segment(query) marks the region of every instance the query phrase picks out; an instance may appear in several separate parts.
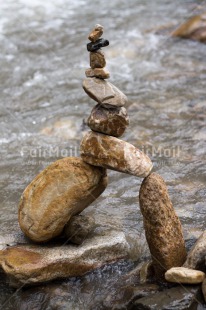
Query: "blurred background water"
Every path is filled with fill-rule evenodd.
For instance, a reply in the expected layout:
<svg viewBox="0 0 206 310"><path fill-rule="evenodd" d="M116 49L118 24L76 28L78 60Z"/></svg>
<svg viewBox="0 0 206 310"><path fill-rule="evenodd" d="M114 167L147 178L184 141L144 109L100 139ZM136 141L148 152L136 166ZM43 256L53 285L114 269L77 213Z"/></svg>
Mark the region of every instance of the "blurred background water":
<svg viewBox="0 0 206 310"><path fill-rule="evenodd" d="M102 24L105 29L103 37L110 41L110 45L104 49L111 77L110 81L122 90L129 98L128 111L130 118L130 125L122 138L146 152L152 159L156 170L166 181L173 204L182 222L185 236L192 233L198 235L205 228L206 164L206 132L205 125L206 117L205 82L206 74L205 63L206 45L197 42L170 38L164 34L156 34L154 30L165 25L176 27L195 13L206 8L206 1L176 1L158 0L154 1L132 0L105 1L97 0L38 0L4 1L0 0L0 86L1 90L0 109L0 150L1 158L0 219L1 237L18 229L17 212L20 195L36 174L52 162L65 156L79 156L79 143L86 128L85 122L94 104L81 87L85 69L89 66L89 55L86 48L88 34L96 23ZM131 268L130 263L119 263L112 267L104 268L80 279L74 279L58 283L18 292L8 301L14 291L1 283L0 300L3 309L101 309L100 304L119 276ZM139 188L142 180L125 174L109 172L109 185L105 191L84 213L93 214L97 225L104 230L113 228L124 231L135 255L141 251L144 256L147 251L138 199Z"/></svg>

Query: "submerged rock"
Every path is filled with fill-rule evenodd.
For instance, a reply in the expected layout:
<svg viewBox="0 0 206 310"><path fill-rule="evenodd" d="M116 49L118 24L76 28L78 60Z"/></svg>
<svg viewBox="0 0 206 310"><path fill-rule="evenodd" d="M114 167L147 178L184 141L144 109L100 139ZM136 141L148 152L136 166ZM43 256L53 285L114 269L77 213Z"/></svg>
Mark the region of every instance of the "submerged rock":
<svg viewBox="0 0 206 310"><path fill-rule="evenodd" d="M97 166L108 168L114 170L121 172L126 173L140 177L144 177L149 174L153 166L151 161L148 156L138 149L132 145L126 142L114 137L90 131L86 134L82 140L80 148L81 156L84 161L92 165Z"/></svg>
<svg viewBox="0 0 206 310"><path fill-rule="evenodd" d="M173 288L167 289L161 292L158 292L150 296L144 297L139 299L133 303L133 304L129 310L183 310L196 309L196 307L200 302L200 296L199 298L200 288L197 286L190 286L188 285L187 287L179 286Z"/></svg>
<svg viewBox="0 0 206 310"><path fill-rule="evenodd" d="M195 284L202 283L205 277L205 273L201 271L191 269L183 267L174 267L170 269L165 273L165 278L167 281L176 283Z"/></svg>
<svg viewBox="0 0 206 310"><path fill-rule="evenodd" d="M194 269L199 268L205 270L205 266L206 248L206 230L205 230L198 239L194 245L189 252L187 256L187 258L183 266L189 268Z"/></svg>
<svg viewBox="0 0 206 310"><path fill-rule="evenodd" d="M107 109L98 104L93 109L87 121L88 126L94 131L113 136L118 137L122 136L122 135L126 129L129 124L129 117L128 117L126 109L124 107L111 109Z"/></svg>
<svg viewBox="0 0 206 310"><path fill-rule="evenodd" d="M116 87L112 84L107 81L97 78L86 78L83 82L83 88L88 95L94 100L100 104L105 107L110 107L111 109L111 106L116 107L121 107L125 105L128 101L128 100L124 93L123 93Z"/></svg>
<svg viewBox="0 0 206 310"><path fill-rule="evenodd" d="M35 245L24 245L11 247L0 251L0 266L7 275L11 286L17 287L23 284L28 285L40 283L53 280L53 279L80 276L91 270L99 267L105 264L128 256L129 250L129 246L126 240L124 233L117 231L107 231L105 235L95 235L85 240L84 244L80 246L70 245L48 245L41 246Z"/></svg>
<svg viewBox="0 0 206 310"><path fill-rule="evenodd" d="M203 42L205 43L206 41L206 13L203 14L194 16L188 20L179 27L173 32L172 31L172 36L176 36L184 38L187 38Z"/></svg>
<svg viewBox="0 0 206 310"><path fill-rule="evenodd" d="M186 258L186 251L183 237L181 224L179 219L176 214L169 197L166 185L161 176L156 173L152 173L143 180L140 190L139 200L140 202L140 208L143 215L145 233L151 254L156 277L161 278L167 270L173 267L177 267L182 265Z"/></svg>
<svg viewBox="0 0 206 310"><path fill-rule="evenodd" d="M22 230L31 240L38 242L45 242L58 235L62 232L65 225L73 215L78 214L89 205L103 192L107 185L106 169L94 167L85 163L81 158L67 157L68 158L61 159L53 163L36 176L36 177L27 187L23 193L21 199L19 206L19 223Z"/></svg>
<svg viewBox="0 0 206 310"><path fill-rule="evenodd" d="M94 219L93 217L80 214L79 215L73 216L65 226L64 229L64 233L67 239L73 243L76 244L82 244L85 239L86 239L88 235L93 229L95 224Z"/></svg>

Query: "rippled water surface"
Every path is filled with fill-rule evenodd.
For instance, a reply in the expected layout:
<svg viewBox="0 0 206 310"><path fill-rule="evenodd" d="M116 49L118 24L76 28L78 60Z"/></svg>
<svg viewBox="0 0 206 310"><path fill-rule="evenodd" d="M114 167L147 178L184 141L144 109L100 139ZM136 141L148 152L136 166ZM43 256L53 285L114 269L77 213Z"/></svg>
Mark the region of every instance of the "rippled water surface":
<svg viewBox="0 0 206 310"><path fill-rule="evenodd" d="M104 38L110 39L110 45L104 49L111 77L110 81L122 90L129 98L128 111L130 118L130 125L123 138L148 153L154 163L155 169L166 180L171 198L182 222L185 234L189 231L195 234L205 229L206 163L206 102L205 97L206 79L205 61L206 45L187 40L171 39L165 34L155 34L155 29L161 26L176 26L205 6L205 1L175 1L158 0L154 1L132 0L105 1L97 0L43 0L1 1L0 16L0 86L1 90L0 113L0 124L1 128L0 145L1 160L0 219L1 235L11 233L17 226L17 206L21 193L37 173L56 159L66 156L78 156L82 133L87 129L84 124L94 104L81 87L85 69L88 65L88 54L85 47L88 34L96 22L105 26ZM81 279L76 279L18 292L12 299L8 301L13 291L3 284L0 288L2 309L40 309L42 304L42 309L101 309L98 307L119 276L131 268L130 263L121 263L93 273ZM124 231L135 253L139 251L147 252L138 200L138 192L142 180L121 173L109 172L110 184L101 197L84 212L94 214L96 223L103 229L117 228ZM94 283L98 284L95 293ZM95 300L91 303L91 295Z"/></svg>

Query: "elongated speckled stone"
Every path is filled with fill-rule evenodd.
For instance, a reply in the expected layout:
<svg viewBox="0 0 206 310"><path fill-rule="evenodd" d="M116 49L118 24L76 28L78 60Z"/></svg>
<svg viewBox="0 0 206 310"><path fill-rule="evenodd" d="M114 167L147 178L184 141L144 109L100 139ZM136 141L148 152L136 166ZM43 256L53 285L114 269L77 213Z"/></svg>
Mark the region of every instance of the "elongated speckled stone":
<svg viewBox="0 0 206 310"><path fill-rule="evenodd" d="M180 220L176 214L168 194L167 187L162 177L156 173L152 173L143 180L140 190L139 200L140 202L140 208L143 215L145 232L146 237L152 257L156 277L161 278L167 270L173 267L177 267L182 266L186 258L186 252Z"/></svg>
<svg viewBox="0 0 206 310"><path fill-rule="evenodd" d="M81 143L81 156L84 161L92 165L106 168L133 175L140 177L144 177L149 174L153 166L151 161L148 156L138 149L132 145L126 142L114 137L102 134L96 132L90 131L84 137Z"/></svg>

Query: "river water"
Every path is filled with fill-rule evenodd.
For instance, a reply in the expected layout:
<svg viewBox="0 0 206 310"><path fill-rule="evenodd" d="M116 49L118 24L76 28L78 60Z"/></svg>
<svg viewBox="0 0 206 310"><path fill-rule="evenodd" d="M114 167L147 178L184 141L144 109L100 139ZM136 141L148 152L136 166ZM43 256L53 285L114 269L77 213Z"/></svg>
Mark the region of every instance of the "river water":
<svg viewBox="0 0 206 310"><path fill-rule="evenodd" d="M0 219L1 236L17 229L17 207L21 193L38 172L54 161L65 156L79 156L79 143L86 128L85 123L94 103L84 92L81 86L89 60L86 46L88 33L97 22L105 27L104 37L110 41L110 45L104 49L107 61L107 67L111 74L110 81L122 90L129 98L128 111L130 118L130 125L123 138L141 149L151 157L156 171L165 179L175 209L181 220L185 236L189 234L196 236L205 228L206 138L205 63L206 45L187 40L172 39L164 34L156 34L154 29L163 26L177 26L198 11L202 11L206 5L205 1L176 1L158 0L154 1L134 0L103 1L99 0L36 0L6 1L0 0L0 86L1 90L0 113L0 124L1 128L0 145L1 160ZM16 292L1 283L0 292L0 303L3 309L101 309L100 305L118 277L131 268L131 263L121 262L112 267L104 268L85 277ZM124 231L132 247L134 256L140 252L144 255L148 253L142 225L142 218L139 210L138 195L141 179L111 171L109 175L109 186L98 200L89 207L85 212L94 215L97 225L106 230L113 228Z"/></svg>

